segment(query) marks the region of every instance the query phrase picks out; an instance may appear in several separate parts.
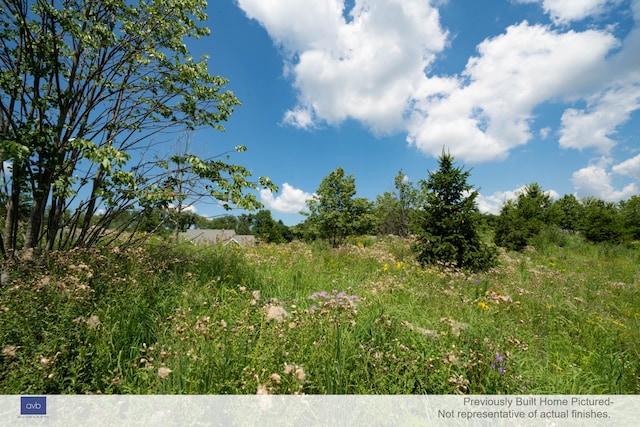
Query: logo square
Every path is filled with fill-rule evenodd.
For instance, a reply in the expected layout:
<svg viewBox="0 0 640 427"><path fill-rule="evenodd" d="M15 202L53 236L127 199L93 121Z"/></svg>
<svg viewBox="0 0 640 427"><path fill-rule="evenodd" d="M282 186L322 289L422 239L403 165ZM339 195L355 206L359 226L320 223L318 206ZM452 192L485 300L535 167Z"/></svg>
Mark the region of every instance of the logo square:
<svg viewBox="0 0 640 427"><path fill-rule="evenodd" d="M20 415L46 415L46 396L21 396L21 402Z"/></svg>

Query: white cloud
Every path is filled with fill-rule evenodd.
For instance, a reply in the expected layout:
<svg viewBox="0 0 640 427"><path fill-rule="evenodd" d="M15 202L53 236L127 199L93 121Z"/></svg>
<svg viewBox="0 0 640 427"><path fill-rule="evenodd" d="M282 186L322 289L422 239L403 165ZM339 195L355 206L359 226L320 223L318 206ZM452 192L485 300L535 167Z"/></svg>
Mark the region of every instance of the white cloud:
<svg viewBox="0 0 640 427"><path fill-rule="evenodd" d="M588 17L600 15L606 12L608 6L615 4L620 3L620 0L515 0L520 3L541 3L544 10L556 24L568 24L573 21L579 21Z"/></svg>
<svg viewBox="0 0 640 427"><path fill-rule="evenodd" d="M476 200L477 200L479 210L484 213L490 213L495 215L499 215L502 205L508 200L513 200L517 198L518 193L523 187L516 190L501 192L499 191L487 196L480 194Z"/></svg>
<svg viewBox="0 0 640 427"><path fill-rule="evenodd" d="M181 212L188 212L195 213L198 211L197 210L193 204L186 204L188 205L183 205L181 208ZM174 204L171 203L167 206L171 209L175 209L178 207Z"/></svg>
<svg viewBox="0 0 640 427"><path fill-rule="evenodd" d="M586 101L586 109L569 108L563 116L560 130L561 146L575 148L595 147L605 154L614 144L615 131L627 121L640 102L640 54L640 28L636 28L621 42L606 29L578 31L523 22L509 26L504 33L483 41L461 74L439 76L428 74L433 61L448 48L448 33L441 25L436 3L417 0L356 0L353 9L346 13L344 0L318 0L307 2L296 0L238 0L238 4L249 18L257 20L281 49L285 59L284 70L297 92L297 102L283 116L283 123L303 129L315 129L321 124L337 125L348 119L358 120L376 134L407 132L407 142L426 154L437 156L445 146L454 156L468 163L505 159L513 148L527 144L533 137L534 110L543 103L561 101ZM522 2L539 2L556 23L565 23L598 15L621 0L516 0ZM632 0L631 8L637 20L640 14L640 0ZM553 131L545 127L539 134L544 138Z"/></svg>
<svg viewBox="0 0 640 427"><path fill-rule="evenodd" d="M427 153L435 155L445 146L449 147L452 154L465 160L475 162L506 158L510 149L527 143L531 138L530 126L533 119L532 111L538 105L548 100L570 95L591 84L591 78L600 67L610 49L617 45L616 39L607 33L594 31L560 33L541 25L532 25L525 22L508 27L504 34L484 41L478 46L478 56L470 58L462 76L456 79L430 79L421 93L422 97L415 102L415 109L408 126L409 132L408 141Z"/></svg>
<svg viewBox="0 0 640 427"><path fill-rule="evenodd" d="M424 78L424 71L446 44L446 33L440 28L438 11L427 2L419 0L390 0L383 2L357 0L346 21L343 15L345 2L337 0L319 0L308 2L293 0L239 0L238 4L250 18L258 20L281 47L287 56L286 72L292 77L294 86L298 92L298 104L286 113L283 122L304 128L323 122L334 125L351 118L364 122L373 132L386 133L402 129L404 112L408 108L411 95Z"/></svg>
<svg viewBox="0 0 640 427"><path fill-rule="evenodd" d="M293 187L287 183L284 183L282 187L282 192L280 196L274 197L273 193L270 190L264 189L260 191L260 197L265 206L276 211L284 213L297 213L303 210L306 206L305 202L313 197L313 194L307 193L302 190Z"/></svg>
<svg viewBox="0 0 640 427"><path fill-rule="evenodd" d="M545 127L541 129L540 128L539 134L541 139L546 139L549 135L551 132L551 128L549 127Z"/></svg>
<svg viewBox="0 0 640 427"><path fill-rule="evenodd" d="M587 108L581 110L573 109L567 109L562 116L559 142L561 147L583 149L589 147L595 147L603 154L607 154L616 143L610 136L614 135L618 127L628 121L633 111L640 109L640 76L636 76L636 81L621 82L591 97L587 103Z"/></svg>
<svg viewBox="0 0 640 427"><path fill-rule="evenodd" d="M616 189L613 184L613 173L628 175L631 167L640 163L640 155L611 167L612 172L607 172L607 164L610 163L610 159L605 159L597 164L590 165L573 173L572 180L574 186L579 197L595 197L607 201L617 201L626 199L639 192L640 188L637 182L629 183L620 190Z"/></svg>
<svg viewBox="0 0 640 427"><path fill-rule="evenodd" d="M313 111L308 108L300 106L286 112L283 119L283 123L299 128L307 130L311 129L316 127L315 121L313 117Z"/></svg>
<svg viewBox="0 0 640 427"><path fill-rule="evenodd" d="M630 177L640 181L640 154L634 157L613 166L612 170L614 173Z"/></svg>

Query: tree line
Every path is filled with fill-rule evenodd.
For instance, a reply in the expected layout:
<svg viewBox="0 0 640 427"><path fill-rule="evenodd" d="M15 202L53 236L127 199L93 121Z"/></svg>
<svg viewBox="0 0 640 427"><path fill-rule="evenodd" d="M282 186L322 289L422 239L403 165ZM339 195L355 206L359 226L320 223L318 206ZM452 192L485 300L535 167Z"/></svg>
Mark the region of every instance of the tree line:
<svg viewBox="0 0 640 427"><path fill-rule="evenodd" d="M246 151L244 145L228 149L214 148L219 154L204 159L186 149L173 154L159 154L156 145L178 133L203 128L221 129L240 102L227 87L227 79L208 73L208 58L193 59L186 45L188 39L206 37L211 32L201 24L206 20L206 0L65 1L0 0L0 198L0 254L7 260L23 249L42 251L113 244L120 235L137 236L136 231L170 233L193 227L234 229L238 234L254 234L269 242L322 239L337 247L349 235L388 234L417 237L417 256L423 263L443 261L474 269L489 267L495 260L495 250L485 242L486 231L493 235L495 244L520 251L548 227L582 235L592 242L624 243L640 238L640 197L616 203L590 198L579 200L570 194L553 201L537 183L529 184L516 200L506 202L498 216L479 213L477 203L478 192L467 182L470 172L455 165L454 159L443 150L438 169L414 185L400 169L394 180L394 190L378 196L375 201L357 197L355 178L339 167L322 180L314 198L308 201L305 221L291 228L272 218L255 197L256 188L278 189L267 177L252 179L250 170L231 162L231 154ZM242 208L251 213L208 220L188 211L189 204L207 198L227 209Z"/></svg>

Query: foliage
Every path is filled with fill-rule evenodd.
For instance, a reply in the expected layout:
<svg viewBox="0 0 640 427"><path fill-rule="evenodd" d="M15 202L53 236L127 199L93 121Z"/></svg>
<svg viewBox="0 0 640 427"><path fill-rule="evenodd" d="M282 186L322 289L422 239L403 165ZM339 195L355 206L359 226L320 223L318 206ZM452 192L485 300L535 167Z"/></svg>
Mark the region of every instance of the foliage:
<svg viewBox="0 0 640 427"><path fill-rule="evenodd" d="M232 92L224 89L228 80L208 73L206 56L196 61L190 55L184 41L209 35L209 30L199 24L206 20L205 0L181 0L125 2L120 0L90 1L53 1L49 2L3 1L0 10L0 60L3 65L0 77L0 99L2 115L0 123L1 201L5 203L3 236L1 250L6 258L20 248L19 236L25 232L23 248L93 246L118 214L133 207L145 209L177 205L179 192L167 180L172 174L167 160L134 158L133 153L152 153L152 141L167 129L210 127L220 130L239 102ZM203 180L209 197L248 208L258 208L260 204L242 190L261 186L276 188L265 178L250 183L248 170L220 159L203 159L186 154L170 160L198 179ZM24 228L19 220L19 207L25 196L31 200L31 208ZM106 212L95 221L95 214L101 210ZM236 147L235 151L244 151L245 147Z"/></svg>
<svg viewBox="0 0 640 427"><path fill-rule="evenodd" d="M4 394L131 394L302 394L640 394L638 358L640 344L638 279L640 275L640 252L627 247L587 243L581 236L567 233L564 248L550 245L544 253L531 249L526 254L502 252L500 265L488 272L472 273L440 266L423 267L410 255L411 240L395 238L353 240L339 248L297 242L244 248L232 246L170 246L153 238L143 248L55 251L33 259L28 252L5 263L9 274L0 290L0 391Z"/></svg>
<svg viewBox="0 0 640 427"><path fill-rule="evenodd" d="M584 218L582 223L581 230L585 237L589 240L597 243L602 242L619 243L623 240L624 234L622 220L615 204L605 202L601 200L593 198L588 198L583 200L584 210Z"/></svg>
<svg viewBox="0 0 640 427"><path fill-rule="evenodd" d="M430 173L428 179L420 181L421 193L419 212L416 221L416 229L419 241L416 247L419 261L424 264L449 263L460 268L468 268L472 270L486 270L495 265L496 257L494 250L481 241L478 230L481 218L475 201L479 193L467 182L470 172L455 166L453 157L443 151L439 159L439 170Z"/></svg>
<svg viewBox="0 0 640 427"><path fill-rule="evenodd" d="M625 201L620 202L620 206L619 211L625 234L628 239L640 240L640 196L635 195Z"/></svg>
<svg viewBox="0 0 640 427"><path fill-rule="evenodd" d="M332 246L337 247L347 236L365 234L371 230L374 223L371 203L364 198L355 198L356 190L355 179L353 175L345 175L343 168L339 167L322 180L314 198L306 202L310 212L305 214L307 218L307 233L329 241Z"/></svg>
<svg viewBox="0 0 640 427"><path fill-rule="evenodd" d="M547 221L548 211L551 205L551 198L549 194L544 192L540 186L536 183L529 184L519 193L516 201L507 201L503 206L496 225L495 235L494 239L496 244L512 250L522 250L526 245L530 244L531 239L539 233L544 228Z"/></svg>
<svg viewBox="0 0 640 427"><path fill-rule="evenodd" d="M583 207L579 200L573 195L564 195L563 197L553 202L548 211L548 222L558 226L563 230L574 232L578 231L580 228L584 213Z"/></svg>
<svg viewBox="0 0 640 427"><path fill-rule="evenodd" d="M384 235L392 234L404 237L409 236L411 219L414 212L417 199L417 191L401 169L394 179L394 193L386 192L382 195L378 195L375 204L375 210L377 221L377 233Z"/></svg>
<svg viewBox="0 0 640 427"><path fill-rule="evenodd" d="M284 243L292 240L292 235L288 232L288 228L280 221L277 222L273 219L269 210L262 210L254 214L252 230L253 235L265 242L270 243Z"/></svg>

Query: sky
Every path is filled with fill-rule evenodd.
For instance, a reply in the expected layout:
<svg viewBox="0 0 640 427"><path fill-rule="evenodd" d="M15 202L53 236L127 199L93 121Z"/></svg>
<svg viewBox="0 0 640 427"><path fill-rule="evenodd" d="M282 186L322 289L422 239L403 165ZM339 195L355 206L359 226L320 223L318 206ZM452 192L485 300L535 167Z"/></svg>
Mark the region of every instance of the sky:
<svg viewBox="0 0 640 427"><path fill-rule="evenodd" d="M250 169L255 177L267 175L281 190L256 192L259 200L288 226L305 220L299 213L325 177L339 166L355 177L357 196L375 200L377 195L393 190L394 178L401 169L414 184L438 168L437 157L444 149L451 153L458 164L471 172L468 182L478 190L480 211L498 214L502 204L526 185L535 182L554 197L572 193L580 198L590 196L614 202L640 193L640 0L312 0L218 0L208 2L210 38L186 42L193 55L208 54L210 73L230 79L227 87L242 101L221 132L200 130L192 136L194 150L203 155L213 155L244 144L248 151L232 155L231 160ZM209 216L225 213L210 205L195 205L198 214Z"/></svg>

